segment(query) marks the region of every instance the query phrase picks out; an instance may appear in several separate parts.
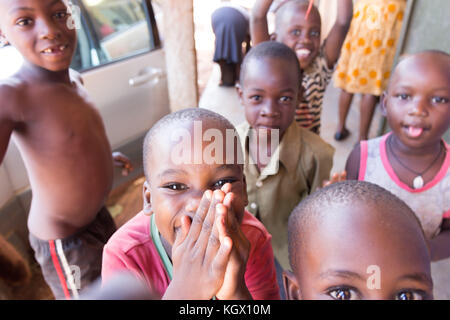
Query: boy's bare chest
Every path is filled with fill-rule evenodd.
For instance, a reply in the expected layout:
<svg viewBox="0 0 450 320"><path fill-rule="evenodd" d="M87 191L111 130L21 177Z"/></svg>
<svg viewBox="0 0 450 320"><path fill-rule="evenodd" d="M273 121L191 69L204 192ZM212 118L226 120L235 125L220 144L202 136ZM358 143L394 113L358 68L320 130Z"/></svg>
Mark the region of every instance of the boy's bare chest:
<svg viewBox="0 0 450 320"><path fill-rule="evenodd" d="M75 144L84 143L91 140L91 144L100 139L102 144L106 138L103 122L100 115L88 98L80 94L75 90L43 90L33 95L28 95L24 101L23 110L24 129L22 133L26 135L34 142L45 143L49 145L64 143Z"/></svg>

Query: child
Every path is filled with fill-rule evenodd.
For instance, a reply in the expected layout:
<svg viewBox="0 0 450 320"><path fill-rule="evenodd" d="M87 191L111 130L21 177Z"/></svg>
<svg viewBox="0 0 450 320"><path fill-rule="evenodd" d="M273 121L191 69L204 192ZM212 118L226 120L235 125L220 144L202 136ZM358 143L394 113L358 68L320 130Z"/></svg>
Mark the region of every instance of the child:
<svg viewBox="0 0 450 320"><path fill-rule="evenodd" d="M397 66L386 91L382 96L382 108L392 131L382 137L362 142L356 146L347 160L346 169L348 173L348 179L363 180L378 184L396 195L410 206L418 216L430 245L431 255L433 261L450 257L450 156L449 147L441 138L450 126L450 56L444 52L428 51L406 57Z"/></svg>
<svg viewBox="0 0 450 320"><path fill-rule="evenodd" d="M304 71L303 85L304 91L303 98L296 107L296 120L299 125L316 133L320 134L320 120L324 93L327 85L330 81L334 66L337 61L351 21L353 8L352 0L339 0L337 18L336 22L321 46L321 19L319 11L315 6L309 8L307 1L295 0L286 1L276 10L275 23L275 32L269 36L266 16L273 0L257 0L252 12L250 26L253 45L271 39L285 44L296 52L301 67Z"/></svg>
<svg viewBox="0 0 450 320"><path fill-rule="evenodd" d="M372 183L357 181L346 181L333 184L316 192L308 197L294 209L289 219L289 254L292 272L284 272L284 282L286 294L289 299L322 300L326 299L345 300L367 299L386 300L412 300L433 299L433 285L430 272L430 257L426 241L419 222L410 208L401 200L386 190Z"/></svg>
<svg viewBox="0 0 450 320"><path fill-rule="evenodd" d="M346 120L354 94L358 93L362 95L360 106L360 124L358 141L367 140L371 122L379 97L386 87L393 64L396 51L396 45L401 33L403 18L407 3L407 0L358 0L355 4L355 13L341 52L341 56L337 65L333 80L336 87L341 89L339 101L339 118L338 127L334 137L337 141L344 140L350 133L346 127Z"/></svg>
<svg viewBox="0 0 450 320"><path fill-rule="evenodd" d="M104 248L102 276L104 285L119 272L131 272L147 283L148 287L158 294L158 298L171 299L210 299L215 296L219 299L279 299L279 294L269 234L261 223L245 210L247 199L246 187L242 164L232 155L239 151L239 141L229 149L225 138L231 131L233 139L237 137L234 127L224 117L205 109L194 108L182 110L164 117L149 131L144 142L144 167L146 178L144 186L144 209L124 225L113 235ZM213 143L216 147L214 159L204 157L212 147L206 143L207 135L212 132L216 133ZM183 144L174 141L174 135L180 133Z"/></svg>
<svg viewBox="0 0 450 320"><path fill-rule="evenodd" d="M18 49L26 61L17 74L0 84L0 164L3 160L11 135L14 139L26 164L33 196L28 221L30 243L41 266L44 277L57 299L78 297L78 289L82 289L100 275L102 247L116 228L112 219L103 204L112 186L113 172L113 160L110 147L99 112L94 108L78 77L70 72L69 68L76 45L76 30L68 28L68 10L64 1L19 1L7 0L0 2L0 37ZM117 159L130 169L129 163L119 155ZM78 279L72 275L73 270Z"/></svg>
<svg viewBox="0 0 450 320"><path fill-rule="evenodd" d="M301 96L300 81L302 74L295 52L285 45L278 42L268 41L253 47L244 59L241 72L240 84L238 91L241 103L245 109L246 122L237 127L241 140L246 161L244 173L246 177L249 202L248 210L262 222L272 236L272 244L275 256L283 268L288 268L287 225L289 215L295 206L306 196L322 185L323 181L329 178L332 166L334 149L317 135L296 125L294 121L295 108ZM261 155L267 155L271 158L264 162ZM279 139L274 135L278 133ZM255 164L250 163L251 159Z"/></svg>

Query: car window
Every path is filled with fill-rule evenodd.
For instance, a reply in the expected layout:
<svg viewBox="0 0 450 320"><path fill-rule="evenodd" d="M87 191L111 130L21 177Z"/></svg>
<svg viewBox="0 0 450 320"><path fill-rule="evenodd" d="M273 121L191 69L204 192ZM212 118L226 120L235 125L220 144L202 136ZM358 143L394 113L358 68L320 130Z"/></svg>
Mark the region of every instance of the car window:
<svg viewBox="0 0 450 320"><path fill-rule="evenodd" d="M147 5L151 2L143 0L79 0L74 3L79 7L81 13L80 26L78 29L78 47L72 64L72 68L81 71L134 56L155 49L155 44L152 28L156 28L155 24L151 23L147 13L153 14L153 10L147 10Z"/></svg>

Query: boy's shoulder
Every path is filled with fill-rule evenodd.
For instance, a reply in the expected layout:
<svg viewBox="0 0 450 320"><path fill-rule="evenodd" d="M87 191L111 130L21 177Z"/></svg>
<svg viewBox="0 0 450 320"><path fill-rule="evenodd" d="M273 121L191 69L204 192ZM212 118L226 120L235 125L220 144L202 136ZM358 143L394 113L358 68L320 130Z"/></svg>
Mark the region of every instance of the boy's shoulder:
<svg viewBox="0 0 450 320"><path fill-rule="evenodd" d="M259 250L265 246L263 244L270 243L272 236L261 222L254 216L249 212L245 210L243 218L241 225L241 229L245 236L251 244L251 251L254 252Z"/></svg>
<svg viewBox="0 0 450 320"><path fill-rule="evenodd" d="M14 77L10 77L10 78L0 80L0 95L3 101L6 97L12 98L17 97L26 87L26 83L18 78Z"/></svg>
<svg viewBox="0 0 450 320"><path fill-rule="evenodd" d="M21 102L26 95L27 87L26 83L25 83L19 79L15 78L7 78L9 79L0 80L0 110L4 112L1 113L10 113L10 115L15 114L13 113L18 113L18 109L22 104Z"/></svg>
<svg viewBox="0 0 450 320"><path fill-rule="evenodd" d="M142 212L140 212L137 214L118 229L110 238L105 246L112 250L121 252L125 254L134 249L138 247L147 246L151 243L150 230L150 217L146 215Z"/></svg>
<svg viewBox="0 0 450 320"><path fill-rule="evenodd" d="M301 145L305 148L309 149L313 154L320 155L329 155L333 156L335 149L333 146L328 143L322 138L317 134L307 129L301 127L297 125L297 129L299 133L300 137Z"/></svg>

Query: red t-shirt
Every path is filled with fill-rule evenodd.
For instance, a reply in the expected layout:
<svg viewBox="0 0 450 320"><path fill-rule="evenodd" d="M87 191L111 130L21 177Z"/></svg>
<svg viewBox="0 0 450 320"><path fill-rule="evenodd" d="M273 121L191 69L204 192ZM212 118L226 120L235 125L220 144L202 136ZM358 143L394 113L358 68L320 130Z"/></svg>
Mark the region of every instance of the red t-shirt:
<svg viewBox="0 0 450 320"><path fill-rule="evenodd" d="M165 269L162 261L150 235L150 217L140 212L119 229L109 240L104 247L102 269L102 283L106 282L116 273L122 271L131 272L146 282L149 287L162 298L170 282L170 279ZM276 300L280 299L277 281L270 235L260 221L246 211L241 225L241 229L251 244L251 248L244 280L254 300Z"/></svg>

